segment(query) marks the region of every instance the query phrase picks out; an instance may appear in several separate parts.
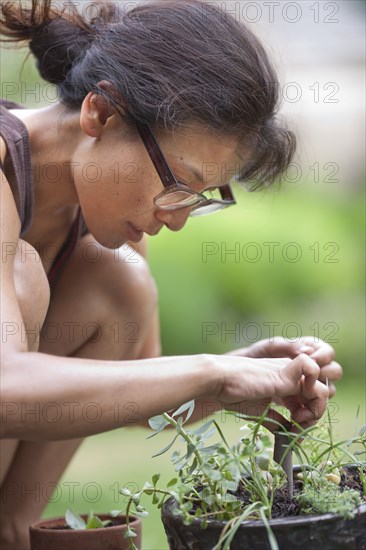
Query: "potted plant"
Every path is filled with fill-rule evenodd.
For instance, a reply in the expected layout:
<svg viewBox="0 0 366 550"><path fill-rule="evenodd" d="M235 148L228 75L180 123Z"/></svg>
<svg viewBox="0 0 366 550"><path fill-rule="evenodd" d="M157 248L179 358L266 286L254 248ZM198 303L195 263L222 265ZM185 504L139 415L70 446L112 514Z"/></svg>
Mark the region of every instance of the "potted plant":
<svg viewBox="0 0 366 550"><path fill-rule="evenodd" d="M113 513L109 514L101 514L97 516L90 512L88 516L81 516L68 509L64 517L55 518L37 522L30 526L30 534L31 550L127 550L130 546L130 539L134 538L136 548L141 549L141 521L138 517L129 518L129 525L126 524L126 517L122 515L115 517Z"/></svg>
<svg viewBox="0 0 366 550"><path fill-rule="evenodd" d="M148 437L154 437L169 425L176 430L172 442L154 456L167 452L179 440L184 442L184 451L174 450L172 457L175 474L164 489L158 486L159 473L136 494L121 488L121 493L129 498L125 512L128 524L131 511L141 515L148 515L141 498L150 494L153 503L162 509L162 519L171 550L197 549L202 550L285 549L310 548L314 550L366 549L366 426L349 441L334 441L331 424L314 426L304 429L297 425L295 430L289 432L284 425L279 425L275 437L275 452L277 463L273 459L273 435L264 427L266 416L247 418L239 441L233 446L229 445L218 423L214 418L195 428L189 430L185 425L193 412L194 402L189 402L174 412L162 414L149 420L154 433ZM282 466L291 464L292 451L296 454L299 465L293 468L291 477L287 478ZM207 441L215 434L219 441L212 443ZM136 548L133 537L130 537L130 548ZM282 449L279 454L278 440ZM129 532L134 530L130 524Z"/></svg>

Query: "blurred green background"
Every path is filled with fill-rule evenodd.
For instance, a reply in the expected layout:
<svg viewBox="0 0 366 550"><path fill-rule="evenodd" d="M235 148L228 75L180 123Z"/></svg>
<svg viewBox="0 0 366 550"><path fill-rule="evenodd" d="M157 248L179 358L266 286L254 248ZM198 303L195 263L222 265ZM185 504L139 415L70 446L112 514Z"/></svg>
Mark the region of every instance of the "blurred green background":
<svg viewBox="0 0 366 550"><path fill-rule="evenodd" d="M273 333L288 338L309 335L329 341L337 350L337 359L344 368L344 378L338 385L337 395L329 405L330 416L336 433L345 438L365 421L364 308L364 190L362 180L346 184L335 176L330 183L323 172L318 179L312 170L304 168L298 180L289 172L283 179L282 184L262 192L250 193L236 187L238 206L211 217L192 219L180 233L164 231L150 242L150 265L159 287L163 348L164 354L220 353L248 345L257 339L270 337ZM123 499L117 489L123 486L137 489L156 472L162 472L164 478L170 477L169 455L153 459L149 458L169 440L170 434L146 441L147 431L140 428L126 428L89 438L84 443L65 473L45 512L45 517L63 514L68 506L81 513L92 509L97 512L123 507ZM31 59L26 62L19 77L20 67L24 59L24 52L2 52L2 95L31 107L40 107L54 96L50 86L40 82ZM155 510L144 522L143 550L163 550L168 547ZM232 441L239 436L239 423L221 418Z"/></svg>

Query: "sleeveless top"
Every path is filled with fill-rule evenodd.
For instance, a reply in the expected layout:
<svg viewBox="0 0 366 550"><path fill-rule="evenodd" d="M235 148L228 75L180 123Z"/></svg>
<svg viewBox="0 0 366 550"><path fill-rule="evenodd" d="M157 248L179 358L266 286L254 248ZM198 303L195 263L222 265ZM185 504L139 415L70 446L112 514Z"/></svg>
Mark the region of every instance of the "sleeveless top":
<svg viewBox="0 0 366 550"><path fill-rule="evenodd" d="M12 186L12 191L17 208L21 223L21 236L25 234L29 227L32 219L34 196L29 136L26 127L22 121L8 111L8 109L18 109L24 107L15 103L0 99L0 134L6 145L8 153L4 163L0 162L0 169L4 172L5 176L11 174L16 176L11 180L15 182ZM79 207L78 213L71 227L67 237L56 257L47 276L52 289L62 269L71 255L77 242L87 230Z"/></svg>

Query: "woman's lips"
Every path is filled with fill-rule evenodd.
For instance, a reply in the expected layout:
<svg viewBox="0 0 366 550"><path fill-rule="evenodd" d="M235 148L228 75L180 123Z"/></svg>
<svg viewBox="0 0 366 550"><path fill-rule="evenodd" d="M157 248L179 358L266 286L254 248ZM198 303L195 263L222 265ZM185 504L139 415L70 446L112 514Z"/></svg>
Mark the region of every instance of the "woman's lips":
<svg viewBox="0 0 366 550"><path fill-rule="evenodd" d="M129 222L127 222L127 226L128 240L135 242L139 242L143 237L144 232L141 230L137 229L134 225Z"/></svg>

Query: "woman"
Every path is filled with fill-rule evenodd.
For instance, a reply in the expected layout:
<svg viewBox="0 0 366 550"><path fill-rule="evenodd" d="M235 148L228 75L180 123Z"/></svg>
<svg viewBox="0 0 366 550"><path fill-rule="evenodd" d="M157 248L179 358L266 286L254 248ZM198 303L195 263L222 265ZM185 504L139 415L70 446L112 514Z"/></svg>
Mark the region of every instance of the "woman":
<svg viewBox="0 0 366 550"><path fill-rule="evenodd" d="M318 421L335 387L321 382L337 380L342 374L331 347L323 342L314 344L310 338L292 344L281 339L267 340L224 356L206 355L160 357L156 291L145 261L145 234L156 235L164 225L175 232L182 228L190 214L206 213L235 204L229 183L205 172L206 163L217 162L243 180L270 182L289 165L295 148L294 136L277 122L278 86L275 73L260 43L249 31L211 5L191 0L155 1L121 13L109 6L89 23L73 10L51 9L49 0L33 0L29 10L11 1L2 5L2 32L9 41L28 41L42 77L57 86L60 101L46 108L31 110L3 103L1 139L2 340L1 385L3 403L2 434L2 549L28 549L28 525L41 514L46 499L23 499L20 489L57 481L83 437L133 423L144 423L149 417L196 398L196 419L203 415L207 405L244 411L263 411L271 401L286 405L294 420L305 426ZM123 338L123 330L129 324L139 337ZM217 198L213 198L204 191L217 188ZM125 246L130 242L139 253Z"/></svg>

